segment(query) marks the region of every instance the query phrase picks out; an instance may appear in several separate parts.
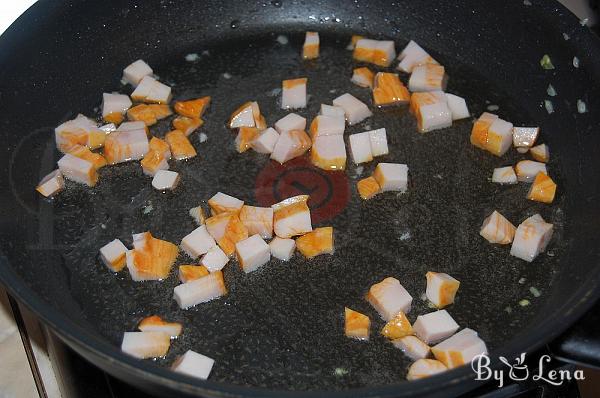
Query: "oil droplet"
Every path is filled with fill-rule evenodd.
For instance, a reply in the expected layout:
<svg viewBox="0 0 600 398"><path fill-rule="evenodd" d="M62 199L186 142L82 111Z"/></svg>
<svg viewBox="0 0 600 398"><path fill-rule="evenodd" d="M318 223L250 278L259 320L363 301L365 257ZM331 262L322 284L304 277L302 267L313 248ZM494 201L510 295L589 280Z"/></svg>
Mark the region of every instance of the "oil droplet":
<svg viewBox="0 0 600 398"><path fill-rule="evenodd" d="M232 20L230 24L230 27L233 29L235 29L239 27L240 23L240 21L236 19L237 20Z"/></svg>

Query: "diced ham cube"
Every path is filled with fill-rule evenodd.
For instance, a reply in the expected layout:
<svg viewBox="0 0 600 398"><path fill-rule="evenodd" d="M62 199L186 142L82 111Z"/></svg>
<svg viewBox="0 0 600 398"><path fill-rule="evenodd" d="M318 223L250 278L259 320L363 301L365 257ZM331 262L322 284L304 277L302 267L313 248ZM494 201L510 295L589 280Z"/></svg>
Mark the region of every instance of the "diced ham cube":
<svg viewBox="0 0 600 398"><path fill-rule="evenodd" d="M356 164L364 163L369 162L373 160L373 156L371 148L371 140L369 132L361 132L363 133L351 134L349 137L350 149L353 161Z"/></svg>
<svg viewBox="0 0 600 398"><path fill-rule="evenodd" d="M124 120L124 115L127 111L132 105L130 98L126 95L121 94L103 93L102 114L103 120L108 123L120 124Z"/></svg>
<svg viewBox="0 0 600 398"><path fill-rule="evenodd" d="M196 259L201 255L206 253L212 248L216 246L216 243L214 239L208 232L206 225L201 225L183 238L181 242L180 246L192 259Z"/></svg>
<svg viewBox="0 0 600 398"><path fill-rule="evenodd" d="M275 237L269 244L271 252L271 256L283 261L289 261L293 255L296 247L294 239L286 239Z"/></svg>
<svg viewBox="0 0 600 398"><path fill-rule="evenodd" d="M152 186L156 189L161 191L170 190L174 190L177 186L180 180L179 173L173 171L165 170L158 170L154 176L152 182Z"/></svg>
<svg viewBox="0 0 600 398"><path fill-rule="evenodd" d="M517 177L514 170L510 165L505 167L497 168L494 169L492 177L492 182L502 184L517 184Z"/></svg>
<svg viewBox="0 0 600 398"><path fill-rule="evenodd" d="M320 115L325 116L341 118L343 120L345 120L345 114L344 109L338 106L334 106L325 104L321 104L320 113Z"/></svg>
<svg viewBox="0 0 600 398"><path fill-rule="evenodd" d="M438 64L424 49L415 42L411 40L408 44L399 55L397 59L400 61L396 68L404 72L411 73L413 72L414 67L429 64Z"/></svg>
<svg viewBox="0 0 600 398"><path fill-rule="evenodd" d="M115 131L120 132L139 130L144 130L147 134L149 133L148 128L144 122L142 121L128 121L121 123L119 126Z"/></svg>
<svg viewBox="0 0 600 398"><path fill-rule="evenodd" d="M221 192L217 192L216 194L211 197L208 201L210 207L213 215L227 212L232 213L238 214L241 210L244 205L244 201L229 195Z"/></svg>
<svg viewBox="0 0 600 398"><path fill-rule="evenodd" d="M445 372L447 369L444 364L437 360L431 359L419 359L410 366L406 377L408 381L416 380L428 377L440 373Z"/></svg>
<svg viewBox="0 0 600 398"><path fill-rule="evenodd" d="M245 239L249 236L247 228L245 226L240 220L237 214L233 213L220 213L206 220L206 226L208 231L227 256L231 256L235 251L235 244L240 241Z"/></svg>
<svg viewBox="0 0 600 398"><path fill-rule="evenodd" d="M153 151L157 151L165 155L166 158L169 159L171 158L171 154L169 145L166 141L156 137L152 137L149 143L149 148Z"/></svg>
<svg viewBox="0 0 600 398"><path fill-rule="evenodd" d="M167 277L178 255L178 247L172 243L155 238L148 232L137 236L134 242L134 249L127 252L126 257L127 267L133 281L156 280L161 280Z"/></svg>
<svg viewBox="0 0 600 398"><path fill-rule="evenodd" d="M164 152L160 152L155 150L150 150L143 158L140 163L142 167L143 173L149 176L156 176L157 172L163 170L169 170L168 158Z"/></svg>
<svg viewBox="0 0 600 398"><path fill-rule="evenodd" d="M209 275L209 270L204 266L200 265L180 265L178 270L179 280L183 283L189 282L203 277Z"/></svg>
<svg viewBox="0 0 600 398"><path fill-rule="evenodd" d="M429 357L431 352L431 348L426 344L416 337L417 336L406 336L392 341L393 345L398 348L407 356L411 359L417 361L415 360L423 359Z"/></svg>
<svg viewBox="0 0 600 398"><path fill-rule="evenodd" d="M400 80L397 74L382 72L375 74L373 90L373 101L376 106L386 106L406 104L410 101L410 94L408 90Z"/></svg>
<svg viewBox="0 0 600 398"><path fill-rule="evenodd" d="M189 216L193 218L197 225L204 225L206 217L205 216L204 210L201 205L193 208L192 207L189 211Z"/></svg>
<svg viewBox="0 0 600 398"><path fill-rule="evenodd" d="M236 128L247 127L255 127L261 129L266 128L266 123L263 116L261 114L259 106L257 102L246 102L233 112L230 117L228 125L232 129Z"/></svg>
<svg viewBox="0 0 600 398"><path fill-rule="evenodd" d="M388 163L379 163L376 167L373 176L381 188L382 192L393 191L406 192L408 184L408 166L404 164Z"/></svg>
<svg viewBox="0 0 600 398"><path fill-rule="evenodd" d="M206 219L205 224L210 235L217 241L223 238L226 234L228 225L231 220L231 214L228 212L224 212L213 216Z"/></svg>
<svg viewBox="0 0 600 398"><path fill-rule="evenodd" d="M357 311L351 309L345 306L345 333L346 337L352 338L360 340L369 340L370 330L370 321L369 317Z"/></svg>
<svg viewBox="0 0 600 398"><path fill-rule="evenodd" d="M61 152L66 153L75 145L80 145L87 146L91 149L96 149L103 145L106 137L106 133L98 128L96 122L80 114L75 119L67 121L55 128L55 139L57 147Z"/></svg>
<svg viewBox="0 0 600 398"><path fill-rule="evenodd" d="M389 153L386 130L385 128L381 128L374 130L368 131L369 135L372 156L375 157L386 155Z"/></svg>
<svg viewBox="0 0 600 398"><path fill-rule="evenodd" d="M484 219L480 232L480 235L491 243L498 244L508 244L512 242L515 234L515 228L513 224L508 221L505 217L495 210L491 215Z"/></svg>
<svg viewBox="0 0 600 398"><path fill-rule="evenodd" d="M300 196L291 197L271 206L274 211L273 215L274 231L277 236L281 238L289 238L293 236L302 235L311 231L312 229L310 210L307 204L309 195L298 195Z"/></svg>
<svg viewBox="0 0 600 398"><path fill-rule="evenodd" d="M223 251L220 247L214 246L202 257L201 263L208 271L213 272L220 270L229 262L229 258Z"/></svg>
<svg viewBox="0 0 600 398"><path fill-rule="evenodd" d="M189 140L183 132L179 130L174 130L169 132L165 136L165 140L169 145L173 158L177 160L183 160L195 157L198 154Z"/></svg>
<svg viewBox="0 0 600 398"><path fill-rule="evenodd" d="M354 50L357 42L360 40L365 38L364 36L358 35L352 35L351 38L351 42L347 45L346 49L349 50Z"/></svg>
<svg viewBox="0 0 600 398"><path fill-rule="evenodd" d="M243 153L250 149L253 141L255 141L261 132L261 129L254 127L242 127L238 129L238 133L235 138L234 143L236 149L238 153Z"/></svg>
<svg viewBox="0 0 600 398"><path fill-rule="evenodd" d="M103 152L108 164L113 164L142 159L149 150L149 143L147 134L145 129L137 129L139 130L120 131L116 131L108 135L106 139Z"/></svg>
<svg viewBox="0 0 600 398"><path fill-rule="evenodd" d="M319 255L326 254L333 254L334 248L333 227L320 227L296 239L296 248L307 258L312 258Z"/></svg>
<svg viewBox="0 0 600 398"><path fill-rule="evenodd" d="M473 358L479 355L488 353L487 348L485 343L474 330L466 328L431 348L431 350L436 359L443 363L449 370L466 364L470 364Z"/></svg>
<svg viewBox="0 0 600 398"><path fill-rule="evenodd" d="M75 182L87 185L91 187L97 183L98 179L98 175L93 163L90 162L67 153L58 162L58 166L60 171L64 177Z"/></svg>
<svg viewBox="0 0 600 398"><path fill-rule="evenodd" d="M160 82L155 81L146 97L145 96L144 102L162 104L168 104L171 100L172 96L171 95L171 87L168 86Z"/></svg>
<svg viewBox="0 0 600 398"><path fill-rule="evenodd" d="M203 120L198 118L191 118L183 116L179 116L172 121L173 127L175 130L179 130L183 132L187 137L199 128L204 124Z"/></svg>
<svg viewBox="0 0 600 398"><path fill-rule="evenodd" d="M481 149L487 150L488 136L489 129L493 122L498 119L497 115L486 112L484 112L475 122L473 126L471 134L470 139L471 144Z"/></svg>
<svg viewBox="0 0 600 398"><path fill-rule="evenodd" d="M409 313L411 308L412 297L400 283L396 278L388 277L382 281L371 286L366 297L369 302L377 311L384 320L389 321L395 317L400 312Z"/></svg>
<svg viewBox="0 0 600 398"><path fill-rule="evenodd" d="M273 209L270 207L257 207L244 205L239 213L239 220L246 226L249 235L259 234L264 239L268 239L272 238L273 232Z"/></svg>
<svg viewBox="0 0 600 398"><path fill-rule="evenodd" d="M421 120L420 109L422 106L434 104L439 103L447 103L448 101L446 95L443 91L431 91L429 92L416 92L411 94L409 111L415 115L417 121ZM422 126L419 126L420 131Z"/></svg>
<svg viewBox="0 0 600 398"><path fill-rule="evenodd" d="M364 38L357 41L353 53L353 58L358 61L366 62L385 67L389 66L396 56L394 41L382 41L367 39Z"/></svg>
<svg viewBox="0 0 600 398"><path fill-rule="evenodd" d="M272 153L279 138L279 133L273 128L268 128L260 133L250 144L250 147L259 153L268 154Z"/></svg>
<svg viewBox="0 0 600 398"><path fill-rule="evenodd" d="M450 109L453 121L468 118L470 117L470 115L465 99L456 95L448 93L445 93L446 98L448 107Z"/></svg>
<svg viewBox="0 0 600 398"><path fill-rule="evenodd" d="M141 164L144 174L154 176L158 170L168 170L169 166L168 161L171 157L170 147L165 140L154 137L150 140L149 147L149 152L144 157L141 162Z"/></svg>
<svg viewBox="0 0 600 398"><path fill-rule="evenodd" d="M414 67L408 83L409 89L411 92L432 91L444 90L445 89L447 77L445 75L445 69L442 65L430 64L423 65Z"/></svg>
<svg viewBox="0 0 600 398"><path fill-rule="evenodd" d="M553 224L547 223L538 213L524 220L517 228L511 249L510 254L526 261L531 262L542 252L544 251L552 236L553 232Z"/></svg>
<svg viewBox="0 0 600 398"><path fill-rule="evenodd" d="M143 60L139 59L126 67L123 71L123 80L128 83L135 87L136 87L145 76L149 76L153 74L152 68Z"/></svg>
<svg viewBox="0 0 600 398"><path fill-rule="evenodd" d="M149 232L141 232L143 233L138 233L132 234L133 245L134 249L142 250L145 248L146 244L149 239Z"/></svg>
<svg viewBox="0 0 600 398"><path fill-rule="evenodd" d="M246 102L233 112L230 118L229 125L230 128L251 127L255 127L255 123L253 113L253 107L252 102Z"/></svg>
<svg viewBox="0 0 600 398"><path fill-rule="evenodd" d="M319 44L320 46L319 36L318 32L306 32L302 56L305 60L318 58L319 54Z"/></svg>
<svg viewBox="0 0 600 398"><path fill-rule="evenodd" d="M289 113L284 117L280 119L276 122L274 126L278 133L281 134L288 131L295 130L305 130L306 126L306 119L298 114L293 113Z"/></svg>
<svg viewBox="0 0 600 398"><path fill-rule="evenodd" d="M89 150L87 146L75 145L67 152L70 154L84 160L91 162L97 170L103 167L107 164L106 160L101 154L95 153Z"/></svg>
<svg viewBox="0 0 600 398"><path fill-rule="evenodd" d="M346 162L347 157L346 152L346 148L343 135L323 135L317 137L314 140L311 151L311 163L318 167L325 170L345 170Z"/></svg>
<svg viewBox="0 0 600 398"><path fill-rule="evenodd" d="M161 332L166 333L172 338L176 338L181 334L182 330L182 324L175 322L170 322L164 321L160 316L154 315L142 319L138 325L138 329L143 332Z"/></svg>
<svg viewBox="0 0 600 398"><path fill-rule="evenodd" d="M186 309L196 305L216 299L227 294L227 290L224 281L222 271L217 271L201 278L188 282L179 285L174 288L174 293L173 297L181 309Z"/></svg>
<svg viewBox="0 0 600 398"><path fill-rule="evenodd" d="M189 349L172 364L171 369L176 372L180 373L203 380L207 380L209 376L215 361L213 359L201 354L195 352Z"/></svg>
<svg viewBox="0 0 600 398"><path fill-rule="evenodd" d="M488 129L487 143L485 149L496 156L503 156L511 146L512 140L512 133L513 125L497 117L491 124Z"/></svg>
<svg viewBox="0 0 600 398"><path fill-rule="evenodd" d="M270 260L270 249L266 242L257 234L236 243L235 247L238 260L244 272L249 273L254 271L265 264Z"/></svg>
<svg viewBox="0 0 600 398"><path fill-rule="evenodd" d="M242 153L246 151L251 148L251 143L258 137L259 131L256 127L241 127L238 131L235 141L235 146L238 153Z"/></svg>
<svg viewBox="0 0 600 398"><path fill-rule="evenodd" d="M552 203L554 199L557 187L555 182L549 177L540 171L537 175L526 197L530 200L536 201L544 203Z"/></svg>
<svg viewBox="0 0 600 398"><path fill-rule="evenodd" d="M85 144L88 148L93 150L101 148L104 144L108 133L104 130L99 127L88 132L87 139L87 143Z"/></svg>
<svg viewBox="0 0 600 398"><path fill-rule="evenodd" d="M261 114L257 104L254 110L253 109L253 114L255 118L255 127L260 131L258 132L265 130L267 127L267 123L265 117Z"/></svg>
<svg viewBox="0 0 600 398"><path fill-rule="evenodd" d="M44 177L39 183L36 189L39 193L46 197L51 197L62 191L65 187L64 178L60 170L58 169L53 171Z"/></svg>
<svg viewBox="0 0 600 398"><path fill-rule="evenodd" d="M410 335L414 334L412 327L409 320L404 312L400 311L393 319L389 320L382 330L381 334L391 340L398 339Z"/></svg>
<svg viewBox="0 0 600 398"><path fill-rule="evenodd" d="M86 146L92 150L101 148L104 144L108 133L99 127L92 130L88 133L88 138Z"/></svg>
<svg viewBox="0 0 600 398"><path fill-rule="evenodd" d="M426 293L427 298L435 307L440 309L454 303L455 296L460 286L460 282L448 274L429 271L426 275L427 282Z"/></svg>
<svg viewBox="0 0 600 398"><path fill-rule="evenodd" d="M417 116L417 122L419 131L423 133L445 128L452 126L452 114L446 102L437 102L437 103L420 106L418 115Z"/></svg>
<svg viewBox="0 0 600 398"><path fill-rule="evenodd" d="M210 104L211 100L211 96L205 96L205 97L184 101L179 101L175 102L174 107L175 112L179 115L194 119L198 119L202 117L204 113Z"/></svg>
<svg viewBox="0 0 600 398"><path fill-rule="evenodd" d="M459 326L446 310L439 310L437 311L418 316L413 326L416 336L426 343L429 344L436 343L445 339L451 336L458 330Z"/></svg>
<svg viewBox="0 0 600 398"><path fill-rule="evenodd" d="M150 76L144 76L136 88L131 95L131 98L136 101L151 103L168 104L171 99L171 88Z"/></svg>
<svg viewBox="0 0 600 398"><path fill-rule="evenodd" d="M119 272L125 267L126 263L126 258L127 248L119 239L115 239L102 247L100 250L100 257L102 261L111 271L115 272Z"/></svg>
<svg viewBox="0 0 600 398"><path fill-rule="evenodd" d="M348 124L351 125L357 124L367 118L372 116L372 112L371 112L366 104L359 100L355 97L348 93L346 93L338 97L333 100L333 105L340 107L344 110Z"/></svg>
<svg viewBox="0 0 600 398"><path fill-rule="evenodd" d="M163 332L147 331L145 332L125 332L121 346L121 350L126 353L137 358L143 359L165 357L170 346L170 335Z"/></svg>
<svg viewBox="0 0 600 398"><path fill-rule="evenodd" d="M357 187L359 194L362 199L367 200L373 197L377 194L381 192L381 188L378 183L376 179L372 176L362 179L357 183Z"/></svg>
<svg viewBox="0 0 600 398"><path fill-rule="evenodd" d="M531 148L534 144L539 134L539 127L513 127L513 146L517 148L517 149L522 148L526 149Z"/></svg>
<svg viewBox="0 0 600 398"><path fill-rule="evenodd" d="M343 135L345 128L345 122L344 118L334 116L330 116L318 115L313 120L310 127L311 138L314 139L320 136Z"/></svg>
<svg viewBox="0 0 600 398"><path fill-rule="evenodd" d="M282 84L282 88L281 109L292 109L305 108L307 103L306 87L308 78L298 78L296 79L283 80Z"/></svg>
<svg viewBox="0 0 600 398"><path fill-rule="evenodd" d="M515 170L517 175L518 181L525 182L532 182L539 173L548 174L546 166L544 163L528 160L524 160L518 162L515 167Z"/></svg>
<svg viewBox="0 0 600 398"><path fill-rule="evenodd" d="M535 160L541 162L546 163L549 161L550 155L549 149L547 145L545 144L541 144L533 147L531 147L529 151L534 159Z"/></svg>
<svg viewBox="0 0 600 398"><path fill-rule="evenodd" d="M282 164L290 160L302 155L311 147L312 143L308 135L302 130L292 130L281 133L271 155L271 159L272 159Z"/></svg>
<svg viewBox="0 0 600 398"><path fill-rule="evenodd" d="M369 68L365 67L362 67L353 69L353 74L350 80L355 84L361 87L369 88L373 88L375 75Z"/></svg>

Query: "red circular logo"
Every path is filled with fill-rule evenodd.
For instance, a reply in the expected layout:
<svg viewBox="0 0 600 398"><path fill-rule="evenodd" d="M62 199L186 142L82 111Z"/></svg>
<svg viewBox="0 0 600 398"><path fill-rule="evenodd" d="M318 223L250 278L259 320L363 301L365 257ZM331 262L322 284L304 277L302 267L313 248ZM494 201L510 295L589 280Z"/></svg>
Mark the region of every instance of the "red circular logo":
<svg viewBox="0 0 600 398"><path fill-rule="evenodd" d="M256 199L260 206L269 206L289 197L306 194L310 196L308 203L311 210L311 216L313 223L317 223L334 218L346 207L349 197L349 186L347 177L344 171L326 171L314 166L304 157L300 157L287 162L283 165L272 161L259 173L256 180L255 193Z"/></svg>

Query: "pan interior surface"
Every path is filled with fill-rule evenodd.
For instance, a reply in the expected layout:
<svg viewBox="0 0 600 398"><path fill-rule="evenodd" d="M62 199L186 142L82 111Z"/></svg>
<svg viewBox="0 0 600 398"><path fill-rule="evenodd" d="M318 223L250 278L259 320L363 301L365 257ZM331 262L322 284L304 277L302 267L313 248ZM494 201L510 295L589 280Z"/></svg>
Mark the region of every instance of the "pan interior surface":
<svg viewBox="0 0 600 398"><path fill-rule="evenodd" d="M102 168L98 185L92 189L68 182L67 190L51 201L24 199L22 204L37 213L39 221L35 245L12 247L11 253L19 258L19 270L43 296L68 313L83 313L83 323L118 347L124 331L133 331L141 318L155 314L184 324L184 334L172 343L167 357L156 362L166 367L189 348L216 359L210 380L231 384L290 390L339 390L395 384L403 380L410 361L379 333L385 323L363 298L370 286L388 276L397 277L414 298L409 318L432 311L424 299L426 271L447 272L462 282L455 303L447 309L461 326L476 329L492 351L502 346L531 322L550 292L568 237L564 235L566 217L563 205L566 196L560 191L551 207L525 199L529 185L500 186L489 182L493 168L512 164L527 157L512 151L500 159L470 146L471 119L455 122L453 127L420 135L407 107L374 111L374 116L346 130L346 135L385 126L391 154L357 167L348 159L346 172L327 172L314 168L307 159L297 159L281 167L254 151L238 154L233 145L235 134L225 127L230 113L245 101L257 100L270 126L287 113L278 104L282 79L308 77L309 107L295 112L311 121L321 105L346 92L371 105L370 90L351 85L349 78L356 64L346 48L348 33L321 31L321 55L316 62L301 61L302 34L266 31L246 37L200 45L150 62L160 80L172 86L176 100L208 95L213 97L202 128L190 138L199 156L186 162L171 162L171 168L182 174L182 182L174 192L155 192L137 162ZM315 226L333 225L335 232L335 255L305 260L298 252L290 262L271 261L258 271L245 275L234 260L224 270L229 295L182 312L171 297L178 282L176 266L166 281L134 283L126 271L113 275L99 262L98 249L116 237L131 246L131 234L150 230L154 236L176 243L195 227L187 212L220 190L254 205L268 205L291 194L310 193ZM450 75L447 91L465 97L473 116L495 104L498 114L516 125L537 125L537 121L511 93L458 59L432 52ZM496 209L515 224L538 212L556 227L548 252L530 265L509 255L509 248L490 245L478 235L481 221ZM52 170L58 157L49 129L26 136L15 149L12 175L29 175L28 183L14 188L17 195L28 198L39 174ZM371 174L378 162L407 163L411 182L406 194L386 193L364 202L357 195L356 181ZM371 341L361 342L344 337L343 314L345 305L371 316ZM560 156L553 155L548 167L552 178L561 186ZM169 129L169 119L152 128L153 135L162 137ZM80 112L92 116L94 109L65 109L65 120ZM115 85L104 90L130 93L130 87ZM530 286L542 291L541 298L531 298ZM192 263L182 252L175 265ZM522 308L517 302L528 297L532 304ZM394 38L399 47L410 38ZM36 159L33 165L23 160Z"/></svg>

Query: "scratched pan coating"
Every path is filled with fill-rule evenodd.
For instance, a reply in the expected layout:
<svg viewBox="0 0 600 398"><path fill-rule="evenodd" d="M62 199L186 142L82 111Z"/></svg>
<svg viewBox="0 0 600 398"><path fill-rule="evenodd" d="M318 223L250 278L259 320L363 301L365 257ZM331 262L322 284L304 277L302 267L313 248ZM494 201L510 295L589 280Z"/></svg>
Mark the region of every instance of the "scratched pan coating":
<svg viewBox="0 0 600 398"><path fill-rule="evenodd" d="M183 323L184 335L174 342L166 358L157 362L167 365L189 348L216 359L211 380L279 389L339 389L389 384L403 378L410 361L379 334L384 322L363 298L369 286L390 275L399 279L415 299L409 318L432 311L422 299L427 270L446 272L462 281L456 303L447 309L461 326L476 329L492 350L501 345L535 312L541 300L531 300L533 305L521 309L516 303L529 295L529 286L548 292L561 249L556 238L549 248L554 257L543 255L531 265L508 255L509 247L492 246L477 234L483 219L496 208L516 224L536 211L556 224L556 235L560 236L563 219L560 191L555 205L545 206L525 200L528 185L500 186L489 182L492 168L515 163L515 151L500 159L469 146L470 120L458 121L451 128L420 135L406 107L374 111L374 116L346 130L346 135L380 127L387 129L390 153L358 168L349 161L346 173L333 173L345 183L327 199L342 198L329 212L340 213L330 220L327 213L318 225L334 225L336 253L307 260L298 253L287 263L274 259L256 273L244 274L235 260L225 267L225 279L230 293L225 297L182 312L171 297L177 283L177 265L192 262L182 252L166 281L133 283L126 271L110 274L97 257L99 247L117 237L130 246L132 232L151 231L156 237L177 243L195 227L187 211L220 190L256 205L262 190L273 190L256 179L267 168L275 168L267 156L250 151L239 155L232 144L236 135L224 126L228 116L242 102L257 99L270 126L287 112L278 107L281 79L308 76L309 106L296 112L310 121L321 105L348 91L370 105L370 91L350 84L349 78L354 62L345 47L348 37L322 34L321 55L317 62L302 63L299 53L303 37L293 34L288 45L281 45L273 34L205 47L195 62L188 62L182 53L166 64L152 64L162 81L172 85L176 100L211 95L213 101L200 131L209 137L202 143L198 132L191 137L199 156L189 161L170 163L183 177L175 192L162 193L152 189L149 178L142 175L138 162L101 169L100 183L93 189L69 183L67 190L54 200L55 238L68 246L61 253L69 290L89 322L114 344L119 346L124 331L133 331L142 317L154 314ZM480 114L493 92L500 114L510 120L529 120L489 82L454 60L440 59L450 74L448 91L467 97L472 114ZM407 194L384 193L368 201L361 201L356 190L357 179L370 175L378 161L405 163L409 165L410 185ZM372 318L371 342L359 342L345 338L343 330L344 305L363 312ZM328 172L313 169L307 161L295 161L289 168L308 168L316 176L280 189L310 193ZM168 120L151 130L161 137L168 128ZM555 157L549 166L553 176L561 183L554 167ZM130 87L114 87L126 93Z"/></svg>
<svg viewBox="0 0 600 398"><path fill-rule="evenodd" d="M184 334L173 343L167 357L156 362L164 367L189 348L216 359L210 381L226 383L208 385L211 392L229 389L231 385L304 391L391 387L403 381L409 361L378 333L384 323L363 298L370 285L390 275L398 278L414 298L410 319L431 310L421 298L425 288L425 271L445 271L462 281L456 302L447 309L461 326L476 329L492 351L507 352L515 348L514 337L533 337L545 318L556 318L555 310L578 297L586 279L598 278L588 259L598 255L598 246L590 245L596 227L585 219L599 212L592 180L596 140L589 138L594 114L579 116L567 110L584 88L591 110L600 97L597 83L591 78L592 62L583 52L579 79L567 78L560 68L553 83L560 94L554 115L548 116L540 106L549 76L537 66L538 56L522 46L495 40L503 54L489 47L495 32L485 19L471 21L485 40L476 44L463 23L469 12L448 3L439 3L439 15L418 16L413 2L403 2L403 12L391 20L361 1L359 22L350 8L337 10L342 23L313 24L314 15L330 15L331 4L319 2L309 14L296 1L282 6L307 17L301 21L264 19L259 11L223 29L222 21L231 3L223 2L206 16L205 27L219 26L195 36L195 25L175 24L183 18L179 6L164 7L162 19L171 23L154 26L143 47L136 36L124 38L125 44L114 44L115 58L99 53L102 60L79 65L75 52L63 59L63 69L47 75L38 71L46 64L31 63L37 84L4 83L7 92L40 110L39 118L25 118L17 124L18 103L0 102L6 116L1 133L8 145L0 149L8 161L6 209L16 214L2 231L1 250L25 284L10 286L17 295L27 287L94 337L82 342L74 341L80 330L48 318L73 347L85 347L105 370L140 376L130 381L142 386L152 374L165 375L139 361L139 374L127 368L127 360L111 361L115 354L98 343L106 341L118 348L124 331L132 331L143 316L155 314L184 324ZM239 155L232 146L235 135L224 127L229 114L246 100L257 100L270 125L287 113L278 107L277 91L282 79L308 76L309 106L297 112L311 120L321 105L348 91L370 105L369 91L348 82L355 63L345 48L352 32L395 39L398 48L415 37L448 69L448 91L466 97L472 115L479 115L489 105L498 105L498 115L518 125L542 125L542 140L553 148L548 170L560 189L551 207L526 200L527 185L501 186L490 183L492 168L512 164L525 157L513 151L499 159L468 144L472 120L457 121L451 128L420 135L406 109L376 110L373 117L347 129L346 135L385 126L391 153L359 168L348 162L346 173L329 173L312 168L302 159L277 168L267 157L250 151ZM267 205L265 199L287 193L311 192L315 226L334 225L336 254L305 261L298 253L288 264L274 260L256 272L245 275L234 260L224 269L229 295L186 311L178 310L171 291L177 283L176 266L165 281L133 283L126 270L116 275L107 271L97 257L99 247L117 237L130 246L132 233L150 230L156 237L178 243L194 226L187 209L204 202L219 190L254 204ZM104 168L98 185L92 189L68 182L68 189L52 201L42 200L32 189L40 176L52 170L58 157L52 135L54 126L82 112L91 116L102 91L130 91L117 83L122 67L138 57L148 60L161 80L173 86L176 101L209 94L214 98L201 130L209 139L202 143L198 132L191 137L199 156L186 162L171 162L171 168L182 173L182 182L175 192L161 193L154 190L136 162ZM508 255L509 248L489 245L478 233L482 220L496 208L515 224L537 212L556 227L548 252L529 264ZM365 203L356 193L356 180L371 174L378 161L406 163L409 167L410 188L406 194L384 193ZM370 343L348 340L343 334L343 306L366 313L373 319ZM304 63L299 58L303 32L309 26L321 32L321 56L316 62ZM154 16L154 4L111 11L123 19ZM559 66L572 60L569 44L556 45L553 60ZM545 24L532 24L531 38L546 45ZM60 101L40 100L40 88L60 94ZM519 27L535 20L533 8L519 15ZM161 138L170 125L167 119L151 129ZM71 33L84 42L92 33L83 29ZM468 4L481 14L493 5ZM276 41L279 33L289 37L287 46ZM507 61L516 58L527 61L518 68ZM528 290L533 286L543 293L534 299ZM185 55L198 53L198 61L187 62ZM442 26L443 20L455 21L453 30ZM456 49L455 42L471 44L461 52ZM527 308L517 305L525 297L532 302ZM181 383L174 388L190 392L188 383ZM15 125L26 131L15 140ZM191 262L181 253L176 265ZM498 11L499 26L509 17ZM103 70L89 74L88 64ZM75 83L64 83L69 70ZM578 140L566 135L571 127ZM99 6L87 5L100 16ZM267 7L264 15L279 13ZM67 29L76 29L73 24L61 23Z"/></svg>

